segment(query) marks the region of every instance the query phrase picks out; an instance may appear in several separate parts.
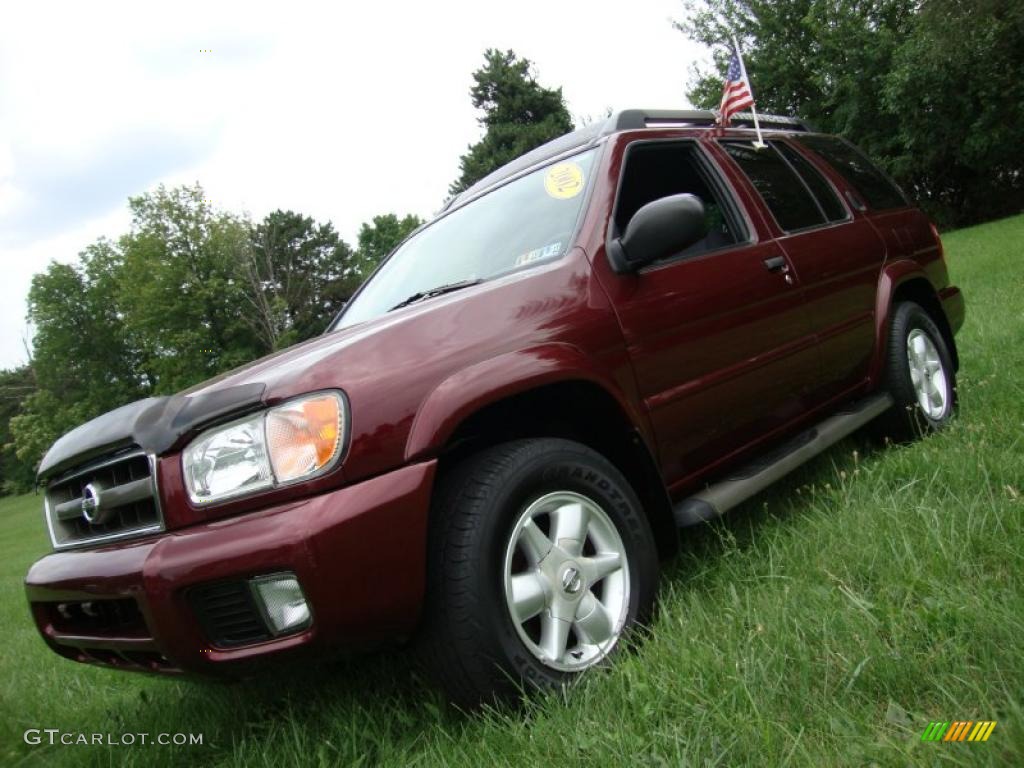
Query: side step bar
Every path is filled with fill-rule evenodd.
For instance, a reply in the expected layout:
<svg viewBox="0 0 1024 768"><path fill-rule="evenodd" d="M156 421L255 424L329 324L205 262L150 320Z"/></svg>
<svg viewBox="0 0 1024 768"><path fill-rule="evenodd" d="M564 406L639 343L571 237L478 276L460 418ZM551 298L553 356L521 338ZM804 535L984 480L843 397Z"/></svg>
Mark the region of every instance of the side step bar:
<svg viewBox="0 0 1024 768"><path fill-rule="evenodd" d="M696 494L677 503L674 508L675 521L680 528L699 524L717 517L746 500L883 413L895 403L889 393L880 393L856 402L793 439L775 451L755 460L730 476Z"/></svg>

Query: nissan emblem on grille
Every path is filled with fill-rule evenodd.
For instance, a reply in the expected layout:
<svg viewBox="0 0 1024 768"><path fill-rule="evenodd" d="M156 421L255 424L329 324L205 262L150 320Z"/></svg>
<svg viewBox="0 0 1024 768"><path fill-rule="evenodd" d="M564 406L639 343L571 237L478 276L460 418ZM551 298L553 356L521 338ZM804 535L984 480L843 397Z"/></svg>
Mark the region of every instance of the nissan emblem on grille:
<svg viewBox="0 0 1024 768"><path fill-rule="evenodd" d="M83 495L81 504L82 510L82 514L86 521L91 524L103 523L103 511L101 507L101 502L100 489L96 484L90 483L83 490Z"/></svg>

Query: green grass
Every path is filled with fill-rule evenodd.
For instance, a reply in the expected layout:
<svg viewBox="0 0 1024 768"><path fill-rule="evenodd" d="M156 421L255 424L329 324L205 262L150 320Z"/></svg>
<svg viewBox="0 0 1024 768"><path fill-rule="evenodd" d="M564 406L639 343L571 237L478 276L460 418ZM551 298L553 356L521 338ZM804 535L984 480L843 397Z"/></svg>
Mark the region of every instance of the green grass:
<svg viewBox="0 0 1024 768"><path fill-rule="evenodd" d="M599 671L567 696L536 701L524 712L465 717L445 707L438 694L417 680L405 656L395 652L277 672L258 682L224 685L132 676L66 662L46 649L31 624L20 583L31 561L48 550L36 496L0 500L0 620L4 628L0 657L0 764L189 766L194 765L621 765L1024 765L1024 602L1021 589L1024 516L1024 390L1024 271L1018 261L1024 216L947 234L945 240L953 277L968 296L968 320L961 336L961 417L949 431L908 447L877 449L857 435L716 524L686 536L681 555L665 567L659 613L649 637L611 669ZM21 740L25 728L56 728L77 732L189 732L205 734L203 747L28 747ZM987 744L922 743L919 738L929 720L992 719L999 722Z"/></svg>

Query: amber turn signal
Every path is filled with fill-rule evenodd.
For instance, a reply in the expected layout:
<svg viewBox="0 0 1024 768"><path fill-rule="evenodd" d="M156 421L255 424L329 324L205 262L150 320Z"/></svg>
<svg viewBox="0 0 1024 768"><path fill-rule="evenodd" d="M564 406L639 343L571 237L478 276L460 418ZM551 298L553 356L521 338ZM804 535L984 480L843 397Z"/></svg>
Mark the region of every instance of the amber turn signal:
<svg viewBox="0 0 1024 768"><path fill-rule="evenodd" d="M333 393L323 393L289 402L268 412L266 422L267 447L275 477L280 484L316 474L334 461L341 449L341 438L344 432L344 413L340 395Z"/></svg>

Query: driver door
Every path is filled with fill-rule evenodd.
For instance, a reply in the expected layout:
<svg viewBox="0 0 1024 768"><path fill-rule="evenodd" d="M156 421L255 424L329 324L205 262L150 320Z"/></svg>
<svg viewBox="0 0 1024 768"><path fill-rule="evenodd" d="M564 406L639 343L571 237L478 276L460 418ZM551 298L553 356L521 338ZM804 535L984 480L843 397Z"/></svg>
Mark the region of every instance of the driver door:
<svg viewBox="0 0 1024 768"><path fill-rule="evenodd" d="M802 415L804 400L818 373L818 358L799 283L783 250L751 221L730 187L695 141L638 141L628 147L620 180L612 226L621 233L641 205L669 194L692 193L704 200L709 232L703 240L672 257L629 275L615 275L611 292L641 394L655 430L663 475L670 486L682 486L697 474L723 462Z"/></svg>

